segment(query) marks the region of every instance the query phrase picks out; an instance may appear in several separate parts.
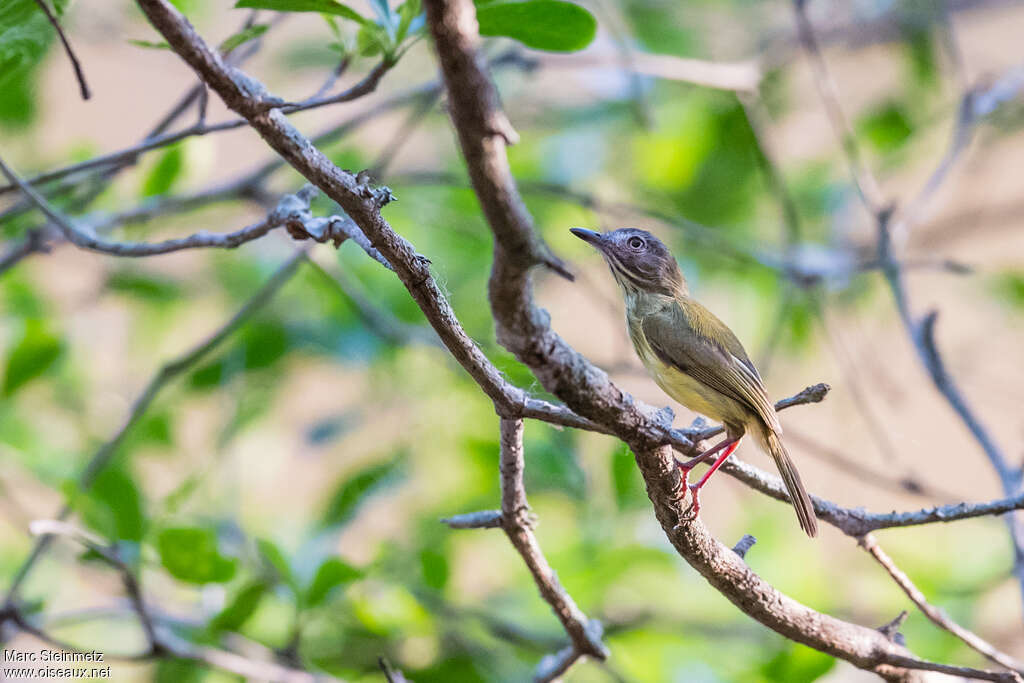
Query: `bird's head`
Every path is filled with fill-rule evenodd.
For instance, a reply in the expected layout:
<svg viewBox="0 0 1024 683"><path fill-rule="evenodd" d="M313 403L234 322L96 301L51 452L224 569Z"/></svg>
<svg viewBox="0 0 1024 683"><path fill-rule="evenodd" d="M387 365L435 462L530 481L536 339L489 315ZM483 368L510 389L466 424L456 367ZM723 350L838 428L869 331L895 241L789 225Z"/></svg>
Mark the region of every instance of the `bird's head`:
<svg viewBox="0 0 1024 683"><path fill-rule="evenodd" d="M570 228L573 234L595 247L604 257L617 281L626 293L646 293L673 296L685 291L685 281L674 257L665 244L649 232L634 228L624 228L604 233L582 228Z"/></svg>

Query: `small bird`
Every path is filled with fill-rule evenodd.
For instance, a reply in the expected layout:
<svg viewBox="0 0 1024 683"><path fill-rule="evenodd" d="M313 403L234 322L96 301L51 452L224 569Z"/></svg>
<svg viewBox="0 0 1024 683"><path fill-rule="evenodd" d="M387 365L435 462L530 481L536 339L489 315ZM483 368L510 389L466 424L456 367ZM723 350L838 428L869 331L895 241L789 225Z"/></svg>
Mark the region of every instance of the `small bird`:
<svg viewBox="0 0 1024 683"><path fill-rule="evenodd" d="M662 242L648 232L630 227L603 233L581 228L571 228L572 233L595 247L603 256L624 295L628 333L640 359L659 387L680 404L723 423L727 437L698 457L680 465L685 486L692 492L691 514L696 515L700 508L699 491L736 448L749 430L776 463L802 529L812 538L818 531L812 503L781 440L782 429L757 370L741 344L729 327L689 295L687 285L675 258ZM716 454L717 458L697 484L687 484L687 474L697 464Z"/></svg>

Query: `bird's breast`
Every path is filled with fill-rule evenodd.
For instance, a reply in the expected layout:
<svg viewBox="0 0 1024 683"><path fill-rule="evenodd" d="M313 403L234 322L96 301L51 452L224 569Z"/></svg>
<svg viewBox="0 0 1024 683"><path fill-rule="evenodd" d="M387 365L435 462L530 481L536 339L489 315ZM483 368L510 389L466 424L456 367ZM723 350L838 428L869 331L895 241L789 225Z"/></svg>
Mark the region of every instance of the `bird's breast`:
<svg viewBox="0 0 1024 683"><path fill-rule="evenodd" d="M743 424L748 420L749 412L733 399L714 390L677 368L662 361L649 344L639 322L629 322L628 327L630 337L636 351L646 369L659 387L672 398L687 408L717 421L735 424Z"/></svg>

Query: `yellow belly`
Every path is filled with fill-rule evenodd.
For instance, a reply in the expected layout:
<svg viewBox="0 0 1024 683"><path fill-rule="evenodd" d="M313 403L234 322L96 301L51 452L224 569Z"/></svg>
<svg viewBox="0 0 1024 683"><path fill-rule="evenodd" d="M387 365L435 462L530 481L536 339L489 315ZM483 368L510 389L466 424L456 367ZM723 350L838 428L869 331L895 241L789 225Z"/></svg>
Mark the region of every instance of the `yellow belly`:
<svg viewBox="0 0 1024 683"><path fill-rule="evenodd" d="M745 425L749 419L749 412L744 406L733 399L714 390L672 366L665 364L652 350L643 335L642 331L630 329L630 335L637 353L648 372L663 391L682 405L713 420L734 425Z"/></svg>

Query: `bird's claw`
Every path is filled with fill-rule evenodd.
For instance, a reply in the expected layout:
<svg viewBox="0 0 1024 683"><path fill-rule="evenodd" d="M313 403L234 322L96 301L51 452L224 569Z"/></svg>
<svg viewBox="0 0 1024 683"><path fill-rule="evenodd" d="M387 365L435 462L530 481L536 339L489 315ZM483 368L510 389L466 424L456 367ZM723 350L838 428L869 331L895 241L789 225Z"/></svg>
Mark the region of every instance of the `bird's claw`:
<svg viewBox="0 0 1024 683"><path fill-rule="evenodd" d="M699 513L700 508L699 493L699 486L688 482L689 469L677 461L681 475L680 487L677 499L680 503L686 499L688 491L691 495L691 499L690 503L681 514L679 520L679 525L695 521Z"/></svg>
<svg viewBox="0 0 1024 683"><path fill-rule="evenodd" d="M699 514L700 509L699 490L699 486L695 484L687 484L686 488L691 494L691 501L680 517L680 521L691 522L696 520ZM685 498L685 494L682 496Z"/></svg>

